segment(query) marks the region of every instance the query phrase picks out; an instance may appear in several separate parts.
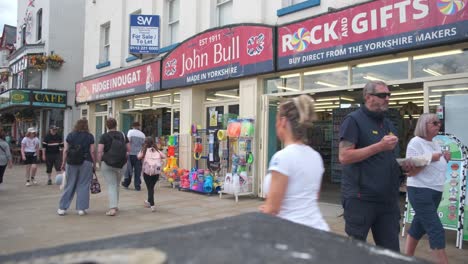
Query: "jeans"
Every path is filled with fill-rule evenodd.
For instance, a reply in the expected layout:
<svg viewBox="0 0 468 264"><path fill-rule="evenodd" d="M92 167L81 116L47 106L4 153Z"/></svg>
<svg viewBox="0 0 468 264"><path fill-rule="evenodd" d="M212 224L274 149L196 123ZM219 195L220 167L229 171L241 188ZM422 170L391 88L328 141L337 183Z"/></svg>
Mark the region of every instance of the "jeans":
<svg viewBox="0 0 468 264"><path fill-rule="evenodd" d="M416 240L420 240L422 236L426 233L428 234L430 246L431 249L445 249L445 232L438 215L437 210L442 197L442 192L427 188L413 187L407 186L408 194L408 198L415 212L415 215L408 233Z"/></svg>
<svg viewBox="0 0 468 264"><path fill-rule="evenodd" d="M127 164L127 169L125 173L125 178L122 184L123 186L127 187L131 184L132 174L134 175L134 184L135 188L139 189L141 184L142 161L138 159L136 155L129 155L128 161Z"/></svg>

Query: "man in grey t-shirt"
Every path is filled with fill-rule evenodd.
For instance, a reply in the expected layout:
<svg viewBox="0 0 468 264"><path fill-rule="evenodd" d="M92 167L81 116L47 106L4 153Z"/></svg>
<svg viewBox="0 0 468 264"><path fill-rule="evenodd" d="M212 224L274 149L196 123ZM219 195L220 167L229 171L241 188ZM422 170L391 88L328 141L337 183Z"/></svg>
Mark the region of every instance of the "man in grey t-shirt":
<svg viewBox="0 0 468 264"><path fill-rule="evenodd" d="M140 191L141 189L140 184L141 186L141 181L142 161L137 158L137 156L140 151L141 150L145 140L145 134L140 131L140 122L133 122L132 127L128 132L127 137L129 141L130 147L130 151L127 164L127 169L124 176L125 176L122 185L124 188L128 188L131 182L132 176L134 173L135 177L134 182L135 190Z"/></svg>

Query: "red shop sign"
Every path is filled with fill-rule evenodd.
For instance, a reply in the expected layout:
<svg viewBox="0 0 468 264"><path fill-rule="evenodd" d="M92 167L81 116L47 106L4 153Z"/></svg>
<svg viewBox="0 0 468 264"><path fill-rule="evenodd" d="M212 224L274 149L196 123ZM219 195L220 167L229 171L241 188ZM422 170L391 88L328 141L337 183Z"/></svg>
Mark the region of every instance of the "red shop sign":
<svg viewBox="0 0 468 264"><path fill-rule="evenodd" d="M461 42L468 40L468 0L379 0L360 5L337 12L278 27L278 69L282 70L356 58L365 57L449 43Z"/></svg>
<svg viewBox="0 0 468 264"><path fill-rule="evenodd" d="M185 86L202 83L239 77L261 73L270 72L274 70L273 61L273 27L257 25L237 25L239 26L228 27L207 31L185 41L175 49L163 60L162 79L162 89Z"/></svg>
<svg viewBox="0 0 468 264"><path fill-rule="evenodd" d="M79 103L125 96L147 92L160 90L160 61L134 67L90 80L76 83L75 90L76 102Z"/></svg>

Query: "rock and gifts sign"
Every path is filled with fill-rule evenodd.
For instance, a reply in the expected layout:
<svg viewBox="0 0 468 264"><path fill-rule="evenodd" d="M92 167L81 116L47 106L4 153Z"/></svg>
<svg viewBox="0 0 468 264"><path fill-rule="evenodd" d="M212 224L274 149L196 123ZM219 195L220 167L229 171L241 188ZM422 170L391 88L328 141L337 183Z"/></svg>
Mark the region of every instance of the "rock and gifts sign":
<svg viewBox="0 0 468 264"><path fill-rule="evenodd" d="M468 37L468 21L467 0L382 0L364 4L341 11L278 27L278 69L284 69L317 64L372 54L381 54L438 43L460 41Z"/></svg>
<svg viewBox="0 0 468 264"><path fill-rule="evenodd" d="M239 25L241 26L228 27L209 31L200 34L186 41L176 48L163 60L162 77L162 88L169 88L200 83L273 71L273 28L264 26Z"/></svg>
<svg viewBox="0 0 468 264"><path fill-rule="evenodd" d="M160 61L134 67L111 74L85 81L77 83L75 89L77 103L89 102L89 101L105 99L133 94L143 93L143 92L160 90Z"/></svg>

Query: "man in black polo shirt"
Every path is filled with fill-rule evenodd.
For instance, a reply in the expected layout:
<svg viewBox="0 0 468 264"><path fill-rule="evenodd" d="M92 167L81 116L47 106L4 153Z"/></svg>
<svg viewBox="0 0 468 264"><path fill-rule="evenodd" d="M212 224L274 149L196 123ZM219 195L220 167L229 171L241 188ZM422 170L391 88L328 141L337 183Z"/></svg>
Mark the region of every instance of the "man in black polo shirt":
<svg viewBox="0 0 468 264"><path fill-rule="evenodd" d="M399 252L399 240L398 235L400 228L399 222L400 218L399 203L399 177L401 173L400 168L396 160L398 148L397 131L389 119L385 118L384 114L388 109L390 93L387 85L383 82L374 81L366 84L363 90L363 95L365 103L361 108L349 114L344 120L341 126L340 131L339 159L343 167L343 173L341 183L346 233L351 237L365 242L370 228L377 246L381 246Z"/></svg>
<svg viewBox="0 0 468 264"><path fill-rule="evenodd" d="M44 139L42 145L43 145L42 158L46 163L46 172L48 176L48 185L52 185L51 175L52 171L52 167L55 167L56 174L61 174L61 161L60 148L63 148L64 144L63 145L63 140L61 136L57 134L58 128L54 125L50 127L49 132Z"/></svg>

